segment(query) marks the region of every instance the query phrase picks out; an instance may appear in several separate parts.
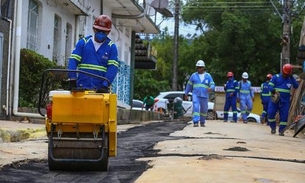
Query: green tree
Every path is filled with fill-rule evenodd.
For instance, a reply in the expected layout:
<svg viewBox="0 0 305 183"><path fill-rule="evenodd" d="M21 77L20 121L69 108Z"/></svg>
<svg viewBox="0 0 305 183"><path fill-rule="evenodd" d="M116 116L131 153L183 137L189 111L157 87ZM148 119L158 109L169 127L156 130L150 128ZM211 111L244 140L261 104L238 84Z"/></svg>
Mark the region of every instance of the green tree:
<svg viewBox="0 0 305 183"><path fill-rule="evenodd" d="M252 84L258 86L264 80L267 73L275 73L279 71L281 45L280 40L282 30L281 25L281 20L276 13L275 15L272 9L265 9L260 11L252 9L242 9L242 3L232 7L233 0L224 2L220 1L209 0L201 1L202 0L194 1L190 0L189 3L184 6L182 16L185 21L191 23L195 23L199 25L204 25L203 33L198 40L202 42L201 52L204 54L202 59L206 58L207 66L214 78L216 84L225 82L225 76L226 72L231 71L235 72L236 79L240 79L241 74L245 71L249 73ZM259 3L264 1L256 0L255 2ZM210 8L205 8L207 6Z"/></svg>

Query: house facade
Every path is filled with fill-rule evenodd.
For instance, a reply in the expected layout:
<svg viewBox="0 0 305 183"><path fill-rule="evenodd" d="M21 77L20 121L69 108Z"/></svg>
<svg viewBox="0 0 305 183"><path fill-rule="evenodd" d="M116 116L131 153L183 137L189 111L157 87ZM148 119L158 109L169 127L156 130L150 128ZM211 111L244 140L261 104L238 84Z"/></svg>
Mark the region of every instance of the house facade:
<svg viewBox="0 0 305 183"><path fill-rule="evenodd" d="M82 37L93 33L92 26L96 17L102 14L108 15L113 20L113 27L109 36L117 45L120 64L119 72L115 80L112 85L112 91L118 95L118 104L124 106L128 106L133 96L133 83L134 71L137 60L135 58L135 38L139 33L150 34L157 34L160 32L156 24L153 20L157 13L150 5L153 1L139 0L39 0L1 0L0 41L0 68L2 72L0 76L0 103L2 107L0 118L8 118L13 115L20 116L38 117L38 114L30 114L18 111L18 99L20 60L20 49L25 48L32 50L54 62L62 66L66 66L70 55L76 42ZM156 60L147 58L144 62L144 70L146 65L155 64Z"/></svg>

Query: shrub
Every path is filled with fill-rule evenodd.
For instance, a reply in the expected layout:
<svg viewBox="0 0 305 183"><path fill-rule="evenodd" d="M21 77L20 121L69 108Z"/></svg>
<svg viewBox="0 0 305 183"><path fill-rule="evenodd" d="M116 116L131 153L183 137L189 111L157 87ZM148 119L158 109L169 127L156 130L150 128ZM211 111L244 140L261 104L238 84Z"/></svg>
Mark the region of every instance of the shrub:
<svg viewBox="0 0 305 183"><path fill-rule="evenodd" d="M31 50L27 49L21 49L20 58L20 66L19 89L19 106L22 107L36 107L38 103L39 98L38 100L40 90L42 73L47 69L54 68L60 68L60 66L56 66L56 63L53 62L41 55ZM42 93L46 93L48 92L44 92Z"/></svg>

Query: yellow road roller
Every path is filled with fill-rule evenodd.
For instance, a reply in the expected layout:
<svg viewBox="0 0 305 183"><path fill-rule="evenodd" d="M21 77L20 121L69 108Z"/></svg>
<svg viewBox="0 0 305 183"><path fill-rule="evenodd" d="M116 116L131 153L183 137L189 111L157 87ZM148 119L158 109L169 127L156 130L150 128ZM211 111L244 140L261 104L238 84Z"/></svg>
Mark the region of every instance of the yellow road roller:
<svg viewBox="0 0 305 183"><path fill-rule="evenodd" d="M41 115L45 117L45 123L48 140L48 162L49 170L53 170L102 171L107 171L108 167L109 157L115 157L117 153L117 98L116 94L108 93L99 93L93 90L88 90L76 87L65 89L53 89L49 85L54 78L63 78L65 74L57 74L60 73L77 72L105 80L109 81L105 78L82 71L54 69L49 69L44 72L42 76L41 90L39 95L38 110ZM62 86L59 84L52 84L52 86Z"/></svg>

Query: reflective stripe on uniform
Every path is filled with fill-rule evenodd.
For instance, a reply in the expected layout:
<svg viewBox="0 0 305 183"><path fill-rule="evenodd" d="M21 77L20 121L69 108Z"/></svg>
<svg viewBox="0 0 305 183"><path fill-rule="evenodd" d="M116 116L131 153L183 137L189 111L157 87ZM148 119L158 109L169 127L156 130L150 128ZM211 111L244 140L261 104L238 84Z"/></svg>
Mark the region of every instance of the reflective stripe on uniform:
<svg viewBox="0 0 305 183"><path fill-rule="evenodd" d="M108 65L113 65L117 67L119 67L119 63L115 60L108 60Z"/></svg>
<svg viewBox="0 0 305 183"><path fill-rule="evenodd" d="M72 59L74 59L78 61L79 63L81 61L82 57L76 54L71 54L70 57Z"/></svg>
<svg viewBox="0 0 305 183"><path fill-rule="evenodd" d="M275 88L276 90L277 91L285 93L290 93L290 89L285 89L279 88Z"/></svg>
<svg viewBox="0 0 305 183"><path fill-rule="evenodd" d="M205 84L196 84L195 83L194 88L201 88L199 87L205 88L209 88L209 86Z"/></svg>
<svg viewBox="0 0 305 183"><path fill-rule="evenodd" d="M83 69L97 70L98 71L107 72L107 68L103 66L101 66L90 64L80 64L79 63L78 68Z"/></svg>

